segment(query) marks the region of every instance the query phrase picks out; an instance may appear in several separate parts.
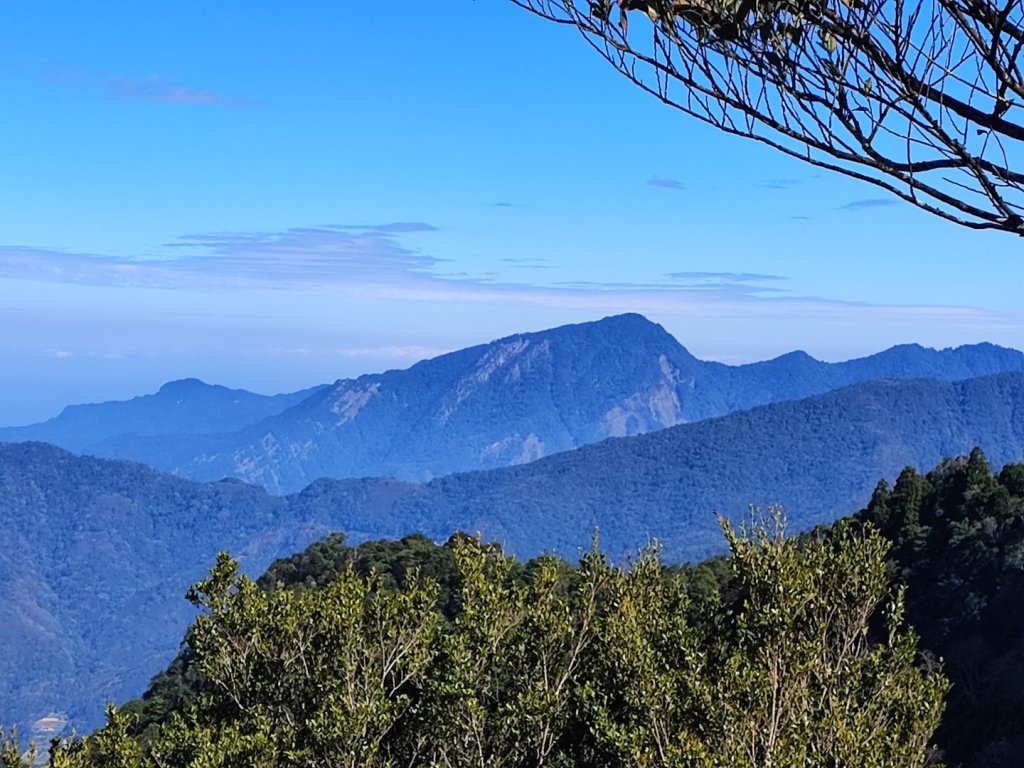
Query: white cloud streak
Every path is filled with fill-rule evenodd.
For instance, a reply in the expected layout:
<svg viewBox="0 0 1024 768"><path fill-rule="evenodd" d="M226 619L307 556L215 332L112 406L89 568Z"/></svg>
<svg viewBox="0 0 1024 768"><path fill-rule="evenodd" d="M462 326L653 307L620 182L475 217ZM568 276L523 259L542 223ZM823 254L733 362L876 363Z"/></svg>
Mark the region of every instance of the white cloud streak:
<svg viewBox="0 0 1024 768"><path fill-rule="evenodd" d="M434 227L419 221L389 224L288 229L282 232L197 234L184 237L166 249L181 256L159 259L132 259L14 246L0 246L0 278L104 286L210 291L281 290L374 299L426 302L499 303L606 313L631 311L689 318L799 318L840 323L893 323L931 320L979 329L1024 328L1022 316L968 307L871 304L792 295L785 288L785 277L768 274L720 272L680 272L667 275L664 283L553 282L509 282L440 273L447 262L401 242L399 236L434 231ZM388 356L380 350L349 350L348 356ZM395 357L415 357L417 353L400 353Z"/></svg>
<svg viewBox="0 0 1024 768"><path fill-rule="evenodd" d="M108 94L117 99L132 101L146 101L172 105L211 106L244 106L250 103L243 100L228 97L205 90L189 88L161 77L140 78L119 77L110 79L107 84Z"/></svg>

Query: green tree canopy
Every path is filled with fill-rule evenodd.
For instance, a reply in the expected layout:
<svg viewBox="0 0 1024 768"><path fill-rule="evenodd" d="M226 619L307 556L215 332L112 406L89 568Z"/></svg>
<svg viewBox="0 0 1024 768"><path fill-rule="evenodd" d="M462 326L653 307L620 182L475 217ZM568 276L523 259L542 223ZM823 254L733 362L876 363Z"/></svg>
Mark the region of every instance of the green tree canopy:
<svg viewBox="0 0 1024 768"><path fill-rule="evenodd" d="M902 593L888 587L885 540L871 528L849 523L816 536L793 539L763 528L725 530L732 552L728 589L719 591L661 566L656 549L643 552L629 567L615 567L595 550L574 567L554 558L542 558L522 568L496 548L462 536L449 543L457 570L454 585L458 610L449 618L441 610L439 582L411 569L389 584L376 569L361 575L349 559L328 583L261 586L244 577L226 553L188 596L203 612L187 635L198 689L141 744L130 712L110 710L108 725L93 735L54 744L48 762L54 768L182 766L513 766L607 766L623 768L809 766L856 768L912 768L927 763L931 735L939 721L947 682L933 669L921 669L915 635L902 627ZM0 750L0 767L26 766L9 737ZM331 542L316 555L335 568L340 542Z"/></svg>

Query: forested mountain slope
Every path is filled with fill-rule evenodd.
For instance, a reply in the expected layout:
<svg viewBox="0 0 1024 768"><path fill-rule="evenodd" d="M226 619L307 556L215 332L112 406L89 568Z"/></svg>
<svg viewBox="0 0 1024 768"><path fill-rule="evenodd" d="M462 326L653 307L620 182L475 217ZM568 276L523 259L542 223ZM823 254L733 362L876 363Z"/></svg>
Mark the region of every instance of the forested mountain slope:
<svg viewBox="0 0 1024 768"><path fill-rule="evenodd" d="M78 457L44 443L0 444L0 669L0 710L6 720L25 723L51 711L65 712L74 723L96 723L106 700L130 698L174 652L192 613L182 597L188 584L202 576L219 549L237 552L246 566L260 572L276 556L290 553L338 528L338 520L296 516L281 498L270 496L262 489L236 481L202 484L158 472L139 464Z"/></svg>
<svg viewBox="0 0 1024 768"><path fill-rule="evenodd" d="M180 595L202 574L220 548L239 554L249 572L259 573L274 557L291 552L333 531L345 531L353 542L420 531L441 541L457 530L481 533L522 557L553 550L571 559L598 528L603 548L617 558L657 537L669 562L695 561L723 547L714 512L738 516L751 504L784 503L795 530L827 522L865 504L878 477L893 477L906 465L926 467L980 445L996 465L1024 458L1024 374L1007 374L955 383L927 381L864 384L802 401L778 404L636 437L612 440L522 466L454 475L419 485L389 479L323 480L292 496L276 497L236 481L200 483L165 475L133 463L82 458L43 444L0 445L0 638L9 651L0 662L0 710L23 722L53 710L66 710L80 722L95 723L103 698L128 699L172 656L190 614Z"/></svg>
<svg viewBox="0 0 1024 768"><path fill-rule="evenodd" d="M715 511L733 516L751 505L782 504L799 529L830 521L863 504L879 476L892 476L906 465L929 467L945 456L963 454L980 445L997 465L1024 458L1024 374L1004 374L959 382L871 382L795 402L780 403L629 439L610 440L518 467L448 476L410 490L380 511L438 539L457 529L479 531L516 553L531 554L544 547L571 557L586 541L579 532L599 529L603 547L616 555L657 537L670 560L697 560L720 546ZM330 496L332 485L322 480L301 494Z"/></svg>
<svg viewBox="0 0 1024 768"><path fill-rule="evenodd" d="M980 450L975 449L968 457L947 458L925 475L907 467L894 483L880 480L867 507L853 517L881 532L892 545L887 555L893 587L905 587L906 621L920 634L921 667L942 670L952 684L936 739L943 763L952 768L1016 768L1024 763L1024 537L1024 464L1008 464L996 475ZM440 607L449 620L459 613L458 570L453 552L456 538L439 547L419 535L350 547L337 534L273 565L258 581L263 589L321 590L343 576L349 566L363 578L378 572L387 588L401 588L416 573L436 579L441 588ZM142 700L130 703L128 710L140 718L138 730L151 738L173 709L181 710L193 700L203 678L187 649L167 671L156 677ZM717 590L726 604L734 606L742 598L730 558L717 557L693 567L668 569L674 576L682 576L687 592L699 601L702 596ZM541 565L533 561L512 571L515 580L526 582ZM565 583L572 583L576 570L567 561L562 565ZM803 541L815 541L831 533L820 528ZM700 623L708 618L695 609L689 620Z"/></svg>

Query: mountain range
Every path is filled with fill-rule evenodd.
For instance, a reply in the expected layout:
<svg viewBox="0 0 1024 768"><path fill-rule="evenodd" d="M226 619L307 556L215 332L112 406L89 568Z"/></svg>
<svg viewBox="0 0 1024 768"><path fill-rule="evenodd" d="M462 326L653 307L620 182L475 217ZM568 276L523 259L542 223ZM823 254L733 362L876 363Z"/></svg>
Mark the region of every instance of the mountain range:
<svg viewBox="0 0 1024 768"><path fill-rule="evenodd" d="M1024 458L1024 373L1008 373L956 382L928 380L867 382L797 401L782 402L633 437L609 440L518 466L453 474L421 484L386 478L317 481L298 493L280 497L236 480L199 483L129 462L77 456L41 442L0 445L0 639L6 652L0 659L0 709L9 721L29 722L51 711L65 712L78 725L95 725L104 697L119 702L138 694L170 657L192 614L181 596L224 548L241 557L248 572L259 573L277 556L288 554L333 531L345 531L353 542L420 531L440 540L459 529L480 533L523 557L550 550L572 558L597 529L602 547L617 559L654 537L661 541L667 561L695 560L724 547L714 513L741 518L749 504L783 503L794 531L829 521L862 507L879 477L893 478L905 464L924 468L980 445L995 465Z"/></svg>
<svg viewBox="0 0 1024 768"><path fill-rule="evenodd" d="M169 384L155 394L125 402L70 407L51 421L27 427L0 429L2 441L41 440L84 454L131 459L196 480L235 477L279 493L296 492L317 479L385 475L412 481L425 481L455 472L519 465L613 437L634 436L768 404L804 398L866 381L925 378L950 381L1024 369L1024 353L985 343L938 351L914 345L897 346L873 356L831 364L797 351L766 362L732 366L697 359L660 326L635 313L533 333L516 335L421 362L409 368L344 380L292 394L267 397L186 380Z"/></svg>
<svg viewBox="0 0 1024 768"><path fill-rule="evenodd" d="M154 394L140 396L130 400L68 406L57 416L44 422L27 426L0 428L0 442L40 441L55 444L71 451L90 454L100 452L103 444L117 445L119 441L132 437L157 437L162 440L185 435L207 435L235 431L291 408L327 386L323 385L291 393L268 396L206 383L194 378L168 382Z"/></svg>

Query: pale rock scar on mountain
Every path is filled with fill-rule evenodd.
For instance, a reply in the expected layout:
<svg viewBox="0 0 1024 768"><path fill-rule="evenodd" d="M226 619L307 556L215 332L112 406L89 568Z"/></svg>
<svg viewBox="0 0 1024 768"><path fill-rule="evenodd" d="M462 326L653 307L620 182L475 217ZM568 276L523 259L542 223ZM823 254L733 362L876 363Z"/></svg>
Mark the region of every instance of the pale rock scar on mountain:
<svg viewBox="0 0 1024 768"><path fill-rule="evenodd" d="M526 464L541 458L545 455L545 448L544 444L537 435L531 433L522 443L522 450L518 458L514 459L511 464Z"/></svg>
<svg viewBox="0 0 1024 768"><path fill-rule="evenodd" d="M310 458L313 454L317 452L319 447L315 441L310 439L305 441L289 443L288 447L291 457L298 460L305 460Z"/></svg>
<svg viewBox="0 0 1024 768"><path fill-rule="evenodd" d="M234 475L248 482L273 488L279 487L280 479L275 460L279 453L280 445L273 433L266 433L260 441L259 450L253 453L254 447L250 446L234 453Z"/></svg>
<svg viewBox="0 0 1024 768"><path fill-rule="evenodd" d="M599 434L603 437L625 437L677 425L686 421L683 417L678 392L680 379L678 370L673 367L665 355L659 355L659 366L663 376L662 383L631 395L623 403L612 408L604 416Z"/></svg>
<svg viewBox="0 0 1024 768"><path fill-rule="evenodd" d="M527 339L514 339L508 342L497 344L485 351L475 368L458 381L455 388L454 398L443 404L437 417L438 424L444 425L462 403L487 382L500 370L514 360L518 363L509 369L507 378L511 381L517 381L522 377L523 369L528 370L530 365L538 356L546 354L550 351L550 343L546 340L532 347L530 354L523 356L524 352L531 348L531 341Z"/></svg>
<svg viewBox="0 0 1024 768"><path fill-rule="evenodd" d="M363 388L359 389L345 388L338 397L329 407L329 411L340 417L334 426L339 427L354 419L359 413L373 398L379 394L380 382L374 382Z"/></svg>
<svg viewBox="0 0 1024 768"><path fill-rule="evenodd" d="M546 448L544 443L535 433L531 433L524 439L518 434L512 435L501 440L491 443L480 452L480 460L488 463L497 461L511 465L525 464L541 458L546 455Z"/></svg>
<svg viewBox="0 0 1024 768"><path fill-rule="evenodd" d="M540 358L551 359L551 342L545 339L539 343L528 343L529 349L514 359L506 377L507 382L518 382L531 372L534 365Z"/></svg>

